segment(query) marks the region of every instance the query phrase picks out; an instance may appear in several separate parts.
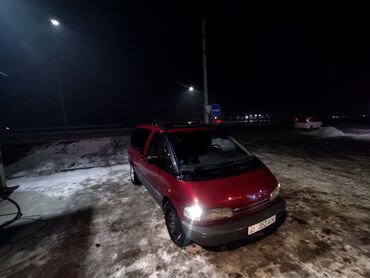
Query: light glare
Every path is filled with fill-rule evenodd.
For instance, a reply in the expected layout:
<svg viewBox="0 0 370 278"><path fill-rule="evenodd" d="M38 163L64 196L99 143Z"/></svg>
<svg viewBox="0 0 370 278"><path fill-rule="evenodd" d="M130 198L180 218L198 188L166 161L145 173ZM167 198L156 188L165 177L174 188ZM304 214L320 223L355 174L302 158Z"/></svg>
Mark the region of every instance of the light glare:
<svg viewBox="0 0 370 278"><path fill-rule="evenodd" d="M194 220L199 221L201 217L203 211L202 210L198 205L196 205L189 207L185 207L184 211L184 215L191 220Z"/></svg>
<svg viewBox="0 0 370 278"><path fill-rule="evenodd" d="M189 91L193 91L195 89L192 87L193 86L189 87Z"/></svg>
<svg viewBox="0 0 370 278"><path fill-rule="evenodd" d="M55 26L59 26L60 25L59 21L55 19L51 19L50 22Z"/></svg>

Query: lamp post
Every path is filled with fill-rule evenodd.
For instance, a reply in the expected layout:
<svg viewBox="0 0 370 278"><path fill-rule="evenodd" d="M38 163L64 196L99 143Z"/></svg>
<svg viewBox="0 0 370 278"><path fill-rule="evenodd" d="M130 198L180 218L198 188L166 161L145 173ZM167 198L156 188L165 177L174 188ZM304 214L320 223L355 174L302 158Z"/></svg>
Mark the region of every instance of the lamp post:
<svg viewBox="0 0 370 278"><path fill-rule="evenodd" d="M3 161L1 147L0 148L0 193L6 191L7 187L6 182L5 175L3 167Z"/></svg>
<svg viewBox="0 0 370 278"><path fill-rule="evenodd" d="M202 55L203 75L203 86L204 104L204 108L203 106L204 112L204 123L208 124L209 122L209 115L207 110L208 104L208 93L207 74L207 70L206 51L206 31L205 20L205 16L203 16L202 21Z"/></svg>
<svg viewBox="0 0 370 278"><path fill-rule="evenodd" d="M69 131L68 122L65 107L64 98L61 83L57 53L57 49L56 44L54 40L54 37L53 28L57 28L60 26L60 22L56 19L52 18L50 20L51 25L50 28L54 53L54 60L56 73L58 89L60 100L62 110L64 126L65 131L68 135Z"/></svg>
<svg viewBox="0 0 370 278"><path fill-rule="evenodd" d="M6 191L7 187L5 175L3 165L2 151L1 146L1 139L0 141L0 193L2 193ZM8 77L7 73L1 72L0 73L3 77Z"/></svg>

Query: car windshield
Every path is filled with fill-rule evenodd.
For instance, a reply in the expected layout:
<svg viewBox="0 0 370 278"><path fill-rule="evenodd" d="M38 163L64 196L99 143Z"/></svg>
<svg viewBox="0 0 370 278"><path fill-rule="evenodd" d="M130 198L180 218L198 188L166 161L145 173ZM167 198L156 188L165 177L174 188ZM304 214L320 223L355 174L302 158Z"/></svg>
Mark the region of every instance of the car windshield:
<svg viewBox="0 0 370 278"><path fill-rule="evenodd" d="M240 163L244 163L253 159L254 155L239 144L225 133L215 130L210 131L186 132L180 132L169 134L168 137L173 147L176 156L178 160L181 172L192 172L200 170L207 170L213 168L221 168Z"/></svg>

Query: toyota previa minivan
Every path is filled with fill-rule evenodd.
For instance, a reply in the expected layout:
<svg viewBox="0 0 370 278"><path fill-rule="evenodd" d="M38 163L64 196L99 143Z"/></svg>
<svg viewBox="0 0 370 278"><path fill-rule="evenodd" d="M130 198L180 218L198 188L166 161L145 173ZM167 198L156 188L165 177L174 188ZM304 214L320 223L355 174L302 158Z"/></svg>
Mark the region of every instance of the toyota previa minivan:
<svg viewBox="0 0 370 278"><path fill-rule="evenodd" d="M128 150L130 167L130 176L133 184L143 184L163 210L165 221L170 238L177 246L183 246L191 242L206 246L222 245L249 238L261 233L276 229L286 215L285 202L280 195L280 185L272 173L254 154L233 138L218 128L208 125L193 123L169 123L165 124L147 124L139 125L133 133Z"/></svg>

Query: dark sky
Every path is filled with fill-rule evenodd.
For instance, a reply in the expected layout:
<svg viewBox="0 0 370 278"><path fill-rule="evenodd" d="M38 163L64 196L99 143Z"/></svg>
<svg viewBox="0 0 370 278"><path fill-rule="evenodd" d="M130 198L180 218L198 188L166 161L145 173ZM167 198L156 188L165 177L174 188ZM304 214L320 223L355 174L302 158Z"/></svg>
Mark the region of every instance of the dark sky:
<svg viewBox="0 0 370 278"><path fill-rule="evenodd" d="M267 113L279 116L304 114L329 115L337 111L343 113L368 113L370 109L370 41L368 33L370 18L368 6L333 3L319 4L291 4L274 3L244 6L236 2L204 6L187 2L180 4L161 4L157 1L113 4L108 1L39 1L2 0L0 4L0 71L6 73L9 77L0 76L0 125L20 128L57 127L63 124L55 62L58 66L68 121L71 126L111 124L133 125L141 121L201 118L202 96L192 95L174 81L192 85L202 91L201 38L201 16L206 13L207 23L208 71L210 102L219 103L226 115L244 112ZM50 26L50 18L57 18L61 24L58 28Z"/></svg>

